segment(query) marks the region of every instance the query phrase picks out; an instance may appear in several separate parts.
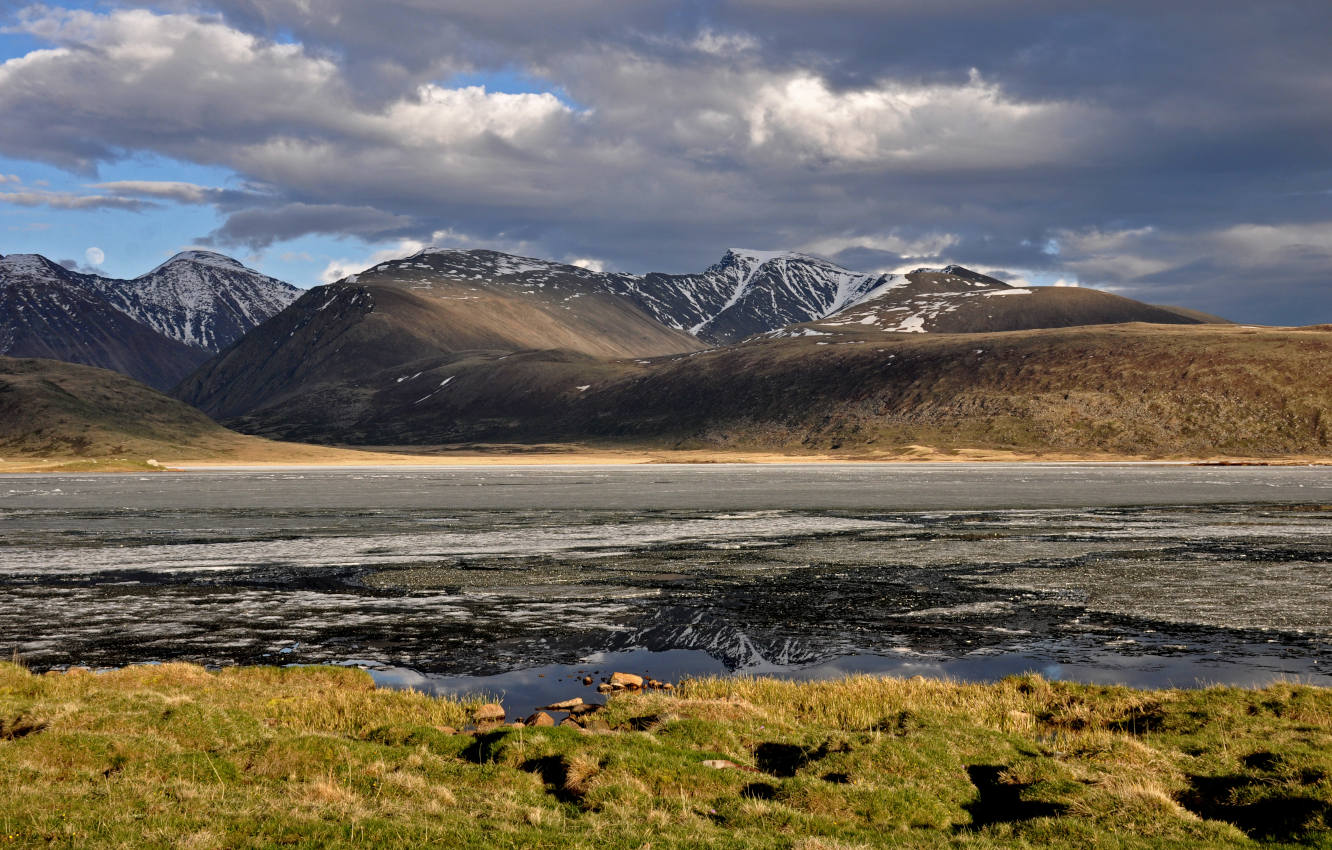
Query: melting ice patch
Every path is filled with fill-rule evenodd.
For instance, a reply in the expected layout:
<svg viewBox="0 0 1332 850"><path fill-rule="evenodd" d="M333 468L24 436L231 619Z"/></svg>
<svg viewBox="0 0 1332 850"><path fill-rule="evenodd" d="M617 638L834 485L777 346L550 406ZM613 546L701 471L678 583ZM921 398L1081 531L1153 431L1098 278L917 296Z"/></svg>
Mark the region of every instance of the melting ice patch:
<svg viewBox="0 0 1332 850"><path fill-rule="evenodd" d="M900 523L883 520L767 513L753 516L722 516L602 524L540 526L515 534L511 529L465 530L446 527L369 536L327 536L296 539L99 548L73 547L7 548L3 554L10 575L75 575L119 572L131 565L136 572L171 573L219 571L264 565L337 566L377 566L409 564L479 555L523 557L574 551L588 552L680 543L728 543L739 539L759 540L801 535L901 527Z"/></svg>

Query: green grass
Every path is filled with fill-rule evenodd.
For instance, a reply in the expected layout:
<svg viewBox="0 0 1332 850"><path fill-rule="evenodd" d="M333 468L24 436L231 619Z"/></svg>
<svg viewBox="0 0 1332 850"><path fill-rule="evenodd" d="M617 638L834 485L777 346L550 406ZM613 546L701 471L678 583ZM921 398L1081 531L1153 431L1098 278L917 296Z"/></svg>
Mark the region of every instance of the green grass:
<svg viewBox="0 0 1332 850"><path fill-rule="evenodd" d="M1014 678L992 685L855 677L829 683L799 684L766 679L708 679L683 682L676 693L617 696L601 715L614 731L596 735L569 728L506 728L478 735L457 734L476 702L439 700L412 693L377 689L363 672L335 668L237 668L215 672L173 663L108 672L35 675L16 665L0 665L0 847L362 847L797 847L1241 847L1258 842L1332 848L1332 691L1284 683L1257 690L1141 691ZM708 768L707 759L726 759L753 770Z"/></svg>

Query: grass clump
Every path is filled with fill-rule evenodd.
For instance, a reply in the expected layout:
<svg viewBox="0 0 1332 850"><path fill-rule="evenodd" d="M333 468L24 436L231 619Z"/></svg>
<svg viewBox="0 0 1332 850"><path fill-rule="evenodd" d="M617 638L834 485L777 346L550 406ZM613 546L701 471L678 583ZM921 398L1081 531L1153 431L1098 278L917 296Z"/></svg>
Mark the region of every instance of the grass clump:
<svg viewBox="0 0 1332 850"><path fill-rule="evenodd" d="M100 673L33 674L16 665L0 665L0 845L84 847L456 846L461 847L796 847L800 848L1056 846L1163 847L1332 846L1332 691L1282 683L1259 690L1150 691L1054 683L1030 675L985 685L863 677L816 684L742 678L698 679L682 683L677 692L617 696L595 717L612 731L595 734L575 728L508 728L459 734L478 703L375 688L367 674L340 668L240 668L215 672L171 663Z"/></svg>

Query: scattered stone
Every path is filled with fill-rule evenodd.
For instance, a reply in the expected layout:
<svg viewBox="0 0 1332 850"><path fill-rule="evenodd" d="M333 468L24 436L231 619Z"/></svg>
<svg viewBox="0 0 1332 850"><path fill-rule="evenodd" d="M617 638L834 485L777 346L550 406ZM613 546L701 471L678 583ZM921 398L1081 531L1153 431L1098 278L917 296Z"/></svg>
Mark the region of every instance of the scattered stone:
<svg viewBox="0 0 1332 850"><path fill-rule="evenodd" d="M526 725L530 727L551 727L555 726L555 721L551 716L543 711L538 711L528 717L525 721Z"/></svg>
<svg viewBox="0 0 1332 850"><path fill-rule="evenodd" d="M576 707L584 704L582 697L577 697L564 700L540 707L540 710L547 711L568 711Z"/></svg>
<svg viewBox="0 0 1332 850"><path fill-rule="evenodd" d="M622 686L614 686L607 683L602 683L597 686L597 691L600 693L610 693L614 691L622 689Z"/></svg>
<svg viewBox="0 0 1332 850"><path fill-rule="evenodd" d="M733 769L753 773L762 773L756 768L745 765L741 765L729 760L723 759L709 759L701 762L703 766L716 769Z"/></svg>
<svg viewBox="0 0 1332 850"><path fill-rule="evenodd" d="M516 720L511 722L507 725L512 728L524 728L525 722Z"/></svg>
<svg viewBox="0 0 1332 850"><path fill-rule="evenodd" d="M582 681L583 685L588 686L592 685L594 679L590 676L583 676Z"/></svg>
<svg viewBox="0 0 1332 850"><path fill-rule="evenodd" d="M611 732L611 728L607 722L603 719L594 717L586 721L583 726L587 731L597 733L607 733Z"/></svg>
<svg viewBox="0 0 1332 850"><path fill-rule="evenodd" d="M474 711L473 718L477 722L478 726L484 722L498 723L503 721L507 715L503 706L497 703L491 703L480 706Z"/></svg>
<svg viewBox="0 0 1332 850"><path fill-rule="evenodd" d="M666 682L662 684L661 689L667 691L673 691L674 687L672 683Z"/></svg>
<svg viewBox="0 0 1332 850"><path fill-rule="evenodd" d="M611 674L610 683L613 686L617 684L627 688L641 688L643 684L643 678L635 674L619 672L615 672Z"/></svg>

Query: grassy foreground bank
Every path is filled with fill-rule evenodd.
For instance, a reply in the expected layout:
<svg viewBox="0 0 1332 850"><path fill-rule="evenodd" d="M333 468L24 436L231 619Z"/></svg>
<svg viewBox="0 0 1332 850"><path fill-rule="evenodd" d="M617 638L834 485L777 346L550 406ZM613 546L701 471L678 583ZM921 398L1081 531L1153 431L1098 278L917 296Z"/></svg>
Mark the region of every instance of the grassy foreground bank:
<svg viewBox="0 0 1332 850"><path fill-rule="evenodd" d="M334 668L238 668L212 673L190 665L143 666L105 673L33 674L14 664L0 664L0 846L98 847L440 846L459 847L796 847L923 846L1212 847L1274 842L1332 848L1332 690L1281 683L1261 690L1148 691L1055 683L1027 676L989 685L861 677L799 685L765 678L684 681L676 692L618 695L596 717L613 731L527 727L457 735L477 705L376 688L363 672Z"/></svg>

